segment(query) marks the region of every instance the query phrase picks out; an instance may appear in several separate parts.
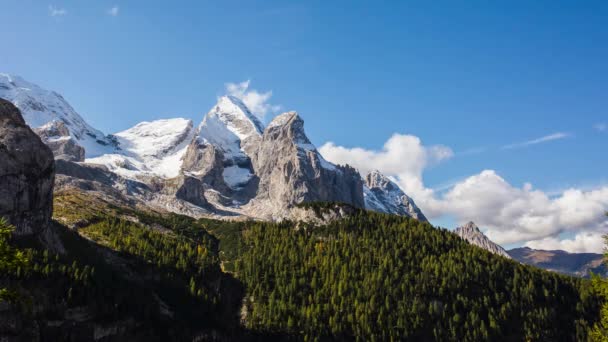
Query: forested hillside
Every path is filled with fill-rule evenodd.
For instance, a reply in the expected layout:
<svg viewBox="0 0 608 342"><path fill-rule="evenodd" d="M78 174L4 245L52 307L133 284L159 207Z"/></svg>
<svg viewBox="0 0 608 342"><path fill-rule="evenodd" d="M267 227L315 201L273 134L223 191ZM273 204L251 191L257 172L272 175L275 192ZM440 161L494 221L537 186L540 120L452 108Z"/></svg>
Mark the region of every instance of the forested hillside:
<svg viewBox="0 0 608 342"><path fill-rule="evenodd" d="M268 338L303 340L445 340L476 341L485 340L578 341L586 339L589 328L597 320L600 301L587 280L555 274L499 257L467 243L452 233L409 218L355 210L351 216L322 227L294 223L231 222L192 218L113 205L83 193L65 192L55 196L55 226L68 253L64 255L51 254L38 244L26 241L9 241L5 224L0 245L3 277L0 283L2 299L11 305L11 314L21 320L19 324L3 329L23 338L42 334L60 340L79 338L103 340L264 340ZM326 210L327 204L309 206L318 211ZM8 318L6 311L0 310L0 316Z"/></svg>
<svg viewBox="0 0 608 342"><path fill-rule="evenodd" d="M375 341L398 340L449 340L470 341L491 340L534 341L585 340L586 332L597 313L597 300L592 294L587 281L551 273L517 263L468 244L454 234L408 218L360 211L358 215L330 224L327 228L293 231L288 223L281 225L257 223L244 233L245 244L248 248L238 265L238 276L247 286L247 328L269 332L288 332L309 341L324 337Z"/></svg>

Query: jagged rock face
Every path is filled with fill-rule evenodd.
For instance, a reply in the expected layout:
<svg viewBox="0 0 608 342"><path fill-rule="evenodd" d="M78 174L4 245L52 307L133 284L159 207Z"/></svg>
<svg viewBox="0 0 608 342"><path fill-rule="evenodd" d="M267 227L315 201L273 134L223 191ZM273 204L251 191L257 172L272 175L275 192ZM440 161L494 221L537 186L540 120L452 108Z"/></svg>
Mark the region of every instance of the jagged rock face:
<svg viewBox="0 0 608 342"><path fill-rule="evenodd" d="M348 203L357 207L364 207L364 203L361 178L357 171L347 166L336 166L326 161L318 152L306 136L304 132L304 123L297 113L291 112L277 116L269 125L264 132L259 149L253 161L254 170L259 179L258 193L255 201L267 201L270 208L276 211L287 208L298 203L319 201Z"/></svg>
<svg viewBox="0 0 608 342"><path fill-rule="evenodd" d="M477 246L487 250L491 252L505 257L510 259L511 258L507 252L499 245L495 243L485 236L473 222L469 222L463 226L456 228L454 232L456 234L470 243Z"/></svg>
<svg viewBox="0 0 608 342"><path fill-rule="evenodd" d="M377 170L371 172L365 177L364 192L366 209L386 213L412 217L420 221L429 222L421 211L416 205L413 200L402 191L399 186Z"/></svg>
<svg viewBox="0 0 608 342"><path fill-rule="evenodd" d="M69 104L62 96L55 92L49 91L15 76L0 73L0 97L9 101L19 108L27 124L34 129L48 124L54 121L62 122L68 130L73 144L83 147L87 158L94 157L107 153L111 153L117 149L116 142L110 137L95 129L85 122L82 118Z"/></svg>
<svg viewBox="0 0 608 342"><path fill-rule="evenodd" d="M231 196L245 191L249 184L254 178L251 159L257 152L261 138L263 126L260 122L239 99L231 96L224 96L219 99L217 104L207 113L198 129L198 133L191 143L185 156L182 168L184 172L199 177L205 184L226 196Z"/></svg>
<svg viewBox="0 0 608 342"><path fill-rule="evenodd" d="M204 194L204 187L200 179L185 175L181 175L173 179L166 181L165 191L169 194L174 194L177 198L188 202L198 206L203 207L207 205L207 201Z"/></svg>
<svg viewBox="0 0 608 342"><path fill-rule="evenodd" d="M54 161L52 152L26 124L18 109L10 102L0 99L0 216L5 217L16 227L15 235L28 235L40 232L49 226L52 212L52 196L55 173Z"/></svg>
<svg viewBox="0 0 608 342"><path fill-rule="evenodd" d="M70 135L69 130L63 121L53 121L45 125L34 129L34 131L52 151L55 159L79 162L83 162L85 159L85 151L83 147L74 142L74 140Z"/></svg>
<svg viewBox="0 0 608 342"><path fill-rule="evenodd" d="M215 189L220 192L225 193L229 190L223 178L224 164L224 157L222 151L213 145L202 143L196 138L190 144L183 158L182 170L184 174L200 179L205 184L209 187Z"/></svg>

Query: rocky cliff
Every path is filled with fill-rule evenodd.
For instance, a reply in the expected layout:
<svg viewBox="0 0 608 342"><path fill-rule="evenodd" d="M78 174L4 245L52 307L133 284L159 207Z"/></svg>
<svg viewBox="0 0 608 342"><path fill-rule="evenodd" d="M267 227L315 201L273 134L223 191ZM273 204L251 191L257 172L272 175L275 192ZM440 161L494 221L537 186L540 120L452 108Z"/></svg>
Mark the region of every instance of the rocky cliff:
<svg viewBox="0 0 608 342"><path fill-rule="evenodd" d="M52 212L52 197L55 174L53 155L50 150L41 140L26 124L18 109L10 102L0 99L0 216L7 218L16 227L15 235L30 235L40 232L49 225Z"/></svg>
<svg viewBox="0 0 608 342"><path fill-rule="evenodd" d="M304 122L296 112L289 112L277 116L268 126L264 132L258 151L253 161L253 166L255 173L259 178L259 185L255 200L266 204L267 209L272 210L271 217L281 216L286 209L298 203L319 201L326 202L344 202L360 208L364 207L364 203L361 178L358 172L349 166L336 166L326 161L319 153L307 137L304 131Z"/></svg>

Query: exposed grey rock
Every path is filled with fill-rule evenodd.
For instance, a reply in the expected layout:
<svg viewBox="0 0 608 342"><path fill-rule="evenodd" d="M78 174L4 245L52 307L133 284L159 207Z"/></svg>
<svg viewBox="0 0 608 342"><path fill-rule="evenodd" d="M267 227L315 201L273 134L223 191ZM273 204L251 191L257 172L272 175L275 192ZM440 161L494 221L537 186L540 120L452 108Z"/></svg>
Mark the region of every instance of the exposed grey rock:
<svg viewBox="0 0 608 342"><path fill-rule="evenodd" d="M51 150L56 159L79 162L85 161L85 151L83 147L77 144L71 136L69 130L63 121L53 121L43 126L34 129L34 132L40 136L43 141Z"/></svg>
<svg viewBox="0 0 608 342"><path fill-rule="evenodd" d="M253 159L253 165L255 173L259 178L259 182L255 206L257 214L261 213L274 218L281 218L295 204L306 202L342 202L350 204L356 207L364 207L364 203L361 178L357 171L348 166L336 166L326 161L319 153L306 136L304 130L304 122L296 112L288 112L276 117L265 130L257 153Z"/></svg>
<svg viewBox="0 0 608 342"><path fill-rule="evenodd" d="M192 177L196 177L209 187L215 189L221 193L225 193L229 192L229 188L226 184L223 178L224 164L224 157L222 151L214 145L208 144L201 142L195 138L190 144L183 158L182 168L182 172Z"/></svg>
<svg viewBox="0 0 608 342"><path fill-rule="evenodd" d="M174 194L178 198L201 207L205 207L208 203L204 194L204 187L201 180L197 178L186 175L182 175L167 181L164 191L168 194Z"/></svg>
<svg viewBox="0 0 608 342"><path fill-rule="evenodd" d="M499 245L495 243L485 236L473 222L469 222L463 226L456 228L454 232L456 234L470 243L494 253L510 259L511 258L507 252Z"/></svg>
<svg viewBox="0 0 608 342"><path fill-rule="evenodd" d="M316 208L301 206L297 206L291 209L289 219L294 221L310 223L318 225L326 225L332 222L343 219L353 215L357 212L356 208L350 205L341 203L334 203L328 207Z"/></svg>
<svg viewBox="0 0 608 342"><path fill-rule="evenodd" d="M365 177L364 192L366 209L386 213L412 217L420 221L429 222L421 211L416 205L413 200L402 191L397 184L396 184L377 170L371 172Z"/></svg>
<svg viewBox="0 0 608 342"><path fill-rule="evenodd" d="M240 203L248 202L255 193L255 187L257 183L253 174L251 158L256 154L262 134L263 126L260 122L239 99L231 96L224 96L219 99L217 104L207 113L199 127L196 135L190 144L183 158L182 170L186 175L199 178L206 187L219 192L222 196L233 198Z"/></svg>
<svg viewBox="0 0 608 342"><path fill-rule="evenodd" d="M16 228L15 235L28 235L39 233L49 225L52 212L52 196L55 172L53 156L50 150L41 140L26 124L18 109L10 102L0 99L0 216L6 217Z"/></svg>

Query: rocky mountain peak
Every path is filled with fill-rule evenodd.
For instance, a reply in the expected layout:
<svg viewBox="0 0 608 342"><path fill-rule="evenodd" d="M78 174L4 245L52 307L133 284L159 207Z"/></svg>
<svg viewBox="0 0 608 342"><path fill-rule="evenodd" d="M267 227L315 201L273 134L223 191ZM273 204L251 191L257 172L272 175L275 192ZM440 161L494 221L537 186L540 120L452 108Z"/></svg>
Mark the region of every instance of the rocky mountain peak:
<svg viewBox="0 0 608 342"><path fill-rule="evenodd" d="M478 226L472 221L469 221L469 222L462 226L461 229L462 230L467 232L476 233L481 233Z"/></svg>
<svg viewBox="0 0 608 342"><path fill-rule="evenodd" d="M295 111L291 111L279 115L272 120L266 129L265 134L275 136L282 135L290 141L303 147L310 149L312 144L305 133L304 126L304 120Z"/></svg>
<svg viewBox="0 0 608 342"><path fill-rule="evenodd" d="M218 124L222 125L239 139L243 140L253 135L259 136L263 133L264 127L257 117L251 112L241 100L233 96L226 95L219 98L217 104L206 114L200 127L201 131L201 137L211 140L217 136L208 133L208 129L213 128L213 125Z"/></svg>
<svg viewBox="0 0 608 342"><path fill-rule="evenodd" d="M94 157L107 153L112 153L117 147L114 141L89 125L69 104L62 96L55 92L44 89L17 76L0 73L0 97L14 104L21 112L27 124L32 128L39 128L55 121L63 122L64 126L69 132L70 137L74 139L74 143L84 148L87 158Z"/></svg>
<svg viewBox="0 0 608 342"><path fill-rule="evenodd" d="M364 182L364 195L366 208L374 211L412 217L421 221L427 221L427 219L411 198L404 193L399 186L378 170L374 170L366 175Z"/></svg>
<svg viewBox="0 0 608 342"><path fill-rule="evenodd" d="M495 254L503 256L507 258L511 258L504 248L490 240L487 236L481 232L479 228L474 222L470 221L464 225L456 228L454 231L455 234L466 240L470 243L477 246L487 250Z"/></svg>

